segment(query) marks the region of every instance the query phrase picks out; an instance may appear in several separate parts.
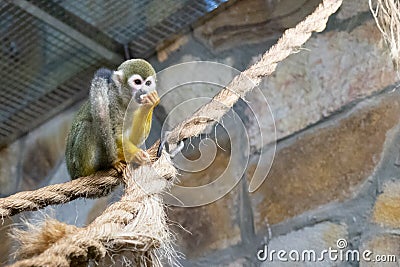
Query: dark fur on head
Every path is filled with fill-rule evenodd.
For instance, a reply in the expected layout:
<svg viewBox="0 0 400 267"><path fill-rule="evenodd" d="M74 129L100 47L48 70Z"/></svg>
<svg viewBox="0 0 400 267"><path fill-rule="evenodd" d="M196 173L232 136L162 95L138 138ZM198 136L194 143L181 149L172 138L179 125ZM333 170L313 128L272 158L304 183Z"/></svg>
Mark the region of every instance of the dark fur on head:
<svg viewBox="0 0 400 267"><path fill-rule="evenodd" d="M119 71L123 71L124 75L123 83L125 86L127 82L127 78L134 74L138 74L144 79L148 78L150 76L154 76L156 73L153 67L146 60L140 59L132 59L124 62L119 66L117 70Z"/></svg>

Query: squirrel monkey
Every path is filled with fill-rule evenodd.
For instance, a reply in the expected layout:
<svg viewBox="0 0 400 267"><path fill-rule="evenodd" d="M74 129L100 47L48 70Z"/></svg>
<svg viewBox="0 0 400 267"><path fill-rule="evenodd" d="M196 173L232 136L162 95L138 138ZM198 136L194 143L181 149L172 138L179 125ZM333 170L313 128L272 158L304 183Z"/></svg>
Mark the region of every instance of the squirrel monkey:
<svg viewBox="0 0 400 267"><path fill-rule="evenodd" d="M155 70L147 61L140 59L131 59L122 63L116 71L101 69L96 72L91 84L89 99L80 109L74 119L67 140L65 156L68 171L72 179L92 174L99 170L113 167L120 172L124 163L133 161L140 165L150 161L148 154L138 147L142 144L149 134L151 126L153 109L157 106L160 100L155 88ZM122 137L124 116L132 97L136 104L131 123L126 136Z"/></svg>

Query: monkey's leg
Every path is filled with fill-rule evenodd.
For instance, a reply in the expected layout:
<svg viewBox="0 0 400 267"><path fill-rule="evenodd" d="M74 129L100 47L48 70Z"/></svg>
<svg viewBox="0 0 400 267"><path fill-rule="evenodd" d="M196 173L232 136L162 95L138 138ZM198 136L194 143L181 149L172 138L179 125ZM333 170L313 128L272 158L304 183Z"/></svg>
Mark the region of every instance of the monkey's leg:
<svg viewBox="0 0 400 267"><path fill-rule="evenodd" d="M182 150L184 146L184 142L183 140L179 141L177 145L174 149L170 151L169 148L167 140L167 136L169 133L169 131L167 131L161 136L160 140L160 144L157 151L157 155L158 159L161 155L165 147L167 149L167 153L169 154L171 158L173 158Z"/></svg>
<svg viewBox="0 0 400 267"><path fill-rule="evenodd" d="M104 161L101 149L98 145L97 139L92 127L89 121L82 120L76 123L71 130L68 142L66 155L67 165L72 179L84 176L88 176L96 171L100 168L102 164L108 164L101 161Z"/></svg>
<svg viewBox="0 0 400 267"><path fill-rule="evenodd" d="M120 174L122 174L126 164L125 156L124 155L124 151L122 143L122 135L118 135L118 136L116 139L116 151L117 149L116 157L111 164L112 167Z"/></svg>

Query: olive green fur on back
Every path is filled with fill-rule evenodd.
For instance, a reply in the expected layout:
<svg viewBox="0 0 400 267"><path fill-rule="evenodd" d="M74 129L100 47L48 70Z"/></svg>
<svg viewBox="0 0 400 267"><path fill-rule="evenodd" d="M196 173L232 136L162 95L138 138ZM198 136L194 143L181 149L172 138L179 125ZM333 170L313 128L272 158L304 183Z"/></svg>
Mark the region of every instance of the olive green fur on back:
<svg viewBox="0 0 400 267"><path fill-rule="evenodd" d="M104 142L95 127L93 127L93 119L90 112L90 105L87 100L82 106L74 118L70 131L67 138L65 158L66 156L66 163L68 171L72 179L92 174L96 171L111 164L109 155L108 154Z"/></svg>

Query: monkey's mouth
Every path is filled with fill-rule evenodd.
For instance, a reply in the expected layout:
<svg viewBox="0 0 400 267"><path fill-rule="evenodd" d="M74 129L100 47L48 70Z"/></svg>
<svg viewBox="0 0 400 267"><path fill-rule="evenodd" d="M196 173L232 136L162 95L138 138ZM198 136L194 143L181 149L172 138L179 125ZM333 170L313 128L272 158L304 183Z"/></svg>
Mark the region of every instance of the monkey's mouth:
<svg viewBox="0 0 400 267"><path fill-rule="evenodd" d="M136 102L140 104L142 103L144 95L146 95L146 91L145 91L141 89L137 91L134 96Z"/></svg>

